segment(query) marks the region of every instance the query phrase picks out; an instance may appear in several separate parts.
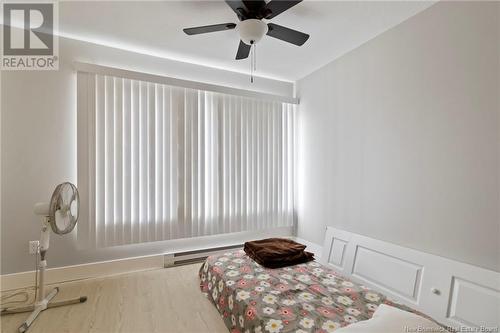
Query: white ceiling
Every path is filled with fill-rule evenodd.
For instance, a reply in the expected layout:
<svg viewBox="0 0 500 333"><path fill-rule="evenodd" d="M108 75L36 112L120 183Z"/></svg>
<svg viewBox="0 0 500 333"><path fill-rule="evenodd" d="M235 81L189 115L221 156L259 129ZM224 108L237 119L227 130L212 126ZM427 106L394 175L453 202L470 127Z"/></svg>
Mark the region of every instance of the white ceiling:
<svg viewBox="0 0 500 333"><path fill-rule="evenodd" d="M82 1L59 2L59 29L62 35L88 41L132 50L178 60L241 72L249 72L250 60L234 60L239 41L238 32L234 30L193 36L186 36L181 28L219 23L238 22L237 17L223 1L98 1L94 2ZM297 80L428 7L435 2L425 1L320 1L306 0L273 19L272 22L308 33L312 36L301 48L267 36L257 46L257 75L289 81Z"/></svg>

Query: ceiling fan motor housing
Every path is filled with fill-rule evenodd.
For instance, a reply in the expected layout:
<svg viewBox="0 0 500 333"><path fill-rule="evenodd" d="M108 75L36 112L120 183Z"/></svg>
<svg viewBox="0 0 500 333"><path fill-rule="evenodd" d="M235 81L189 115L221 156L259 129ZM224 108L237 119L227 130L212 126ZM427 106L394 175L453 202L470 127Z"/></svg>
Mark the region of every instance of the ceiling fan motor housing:
<svg viewBox="0 0 500 333"><path fill-rule="evenodd" d="M267 24L258 19L248 19L238 23L238 29L241 39L245 44L250 45L254 44L260 41L263 36L268 32L268 28Z"/></svg>

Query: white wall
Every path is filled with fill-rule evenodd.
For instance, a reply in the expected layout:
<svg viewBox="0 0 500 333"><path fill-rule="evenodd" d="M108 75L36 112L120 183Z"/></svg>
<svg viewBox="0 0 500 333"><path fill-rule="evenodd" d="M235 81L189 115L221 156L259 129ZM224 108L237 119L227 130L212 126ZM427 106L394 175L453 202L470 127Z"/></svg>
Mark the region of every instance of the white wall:
<svg viewBox="0 0 500 333"><path fill-rule="evenodd" d="M298 237L322 244L326 225L332 226L495 270L500 272L500 151L499 82L500 4L493 2L442 2L431 7L299 81L297 89L301 102L298 123L299 131Z"/></svg>
<svg viewBox="0 0 500 333"><path fill-rule="evenodd" d="M1 73L1 206L1 274L33 270L34 258L28 255L28 241L39 239L39 221L32 213L33 203L41 201L48 201L56 184L65 181L76 182L77 167L76 154L76 75L72 65L75 60L169 76L288 96L292 95L293 83L257 78L255 84L251 84L247 75L167 60L69 39L60 38L60 69L56 71L25 71L11 72L5 71ZM49 267L56 267L96 261L167 252L177 248L186 248L215 242L212 237L201 240L161 242L96 250L80 250L76 248L75 233L62 237L53 234L49 256ZM225 236L227 241L238 241L255 235L242 234Z"/></svg>

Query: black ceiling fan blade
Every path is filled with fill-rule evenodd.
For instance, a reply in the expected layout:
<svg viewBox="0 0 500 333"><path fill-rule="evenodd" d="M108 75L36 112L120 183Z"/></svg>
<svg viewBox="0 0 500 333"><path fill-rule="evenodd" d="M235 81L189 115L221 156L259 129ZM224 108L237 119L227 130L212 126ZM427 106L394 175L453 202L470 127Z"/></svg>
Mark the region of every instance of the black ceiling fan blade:
<svg viewBox="0 0 500 333"><path fill-rule="evenodd" d="M250 14L254 14L250 16L254 16L257 18L258 14L266 7L266 1L262 0L244 0L241 2L243 2L247 9L249 13Z"/></svg>
<svg viewBox="0 0 500 333"><path fill-rule="evenodd" d="M295 30L278 25L273 23L268 23L268 29L267 35L293 44L299 46L303 45L308 39L310 35Z"/></svg>
<svg viewBox="0 0 500 333"><path fill-rule="evenodd" d="M268 3L267 4L264 9L265 15L263 16L267 19L271 19L275 17L285 11L303 1L301 0L290 1L278 0L273 0Z"/></svg>
<svg viewBox="0 0 500 333"><path fill-rule="evenodd" d="M236 60L239 60L244 59L248 57L250 52L251 46L246 44L242 41L240 39L240 42L236 56Z"/></svg>
<svg viewBox="0 0 500 333"><path fill-rule="evenodd" d="M193 35L207 33L221 31L234 29L237 25L233 23L225 23L223 24L217 24L213 25L203 26L188 28L183 29L184 32L188 35Z"/></svg>
<svg viewBox="0 0 500 333"><path fill-rule="evenodd" d="M248 10L243 1L239 0L225 0L226 4L235 12L238 17L239 20L241 21L248 18Z"/></svg>

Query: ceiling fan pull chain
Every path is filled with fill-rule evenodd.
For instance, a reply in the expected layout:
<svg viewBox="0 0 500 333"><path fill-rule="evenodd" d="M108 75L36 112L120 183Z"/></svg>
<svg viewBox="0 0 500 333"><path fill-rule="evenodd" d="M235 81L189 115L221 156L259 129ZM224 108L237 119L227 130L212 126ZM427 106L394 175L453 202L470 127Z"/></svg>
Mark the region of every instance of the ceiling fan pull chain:
<svg viewBox="0 0 500 333"><path fill-rule="evenodd" d="M254 69L255 73L257 70L256 64L257 62L257 53L256 49L257 45L256 47L257 44L254 44Z"/></svg>
<svg viewBox="0 0 500 333"><path fill-rule="evenodd" d="M250 57L250 65L251 83L255 82L254 81L253 76L254 67L255 49L255 44L253 43L251 44Z"/></svg>

